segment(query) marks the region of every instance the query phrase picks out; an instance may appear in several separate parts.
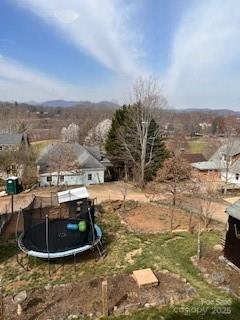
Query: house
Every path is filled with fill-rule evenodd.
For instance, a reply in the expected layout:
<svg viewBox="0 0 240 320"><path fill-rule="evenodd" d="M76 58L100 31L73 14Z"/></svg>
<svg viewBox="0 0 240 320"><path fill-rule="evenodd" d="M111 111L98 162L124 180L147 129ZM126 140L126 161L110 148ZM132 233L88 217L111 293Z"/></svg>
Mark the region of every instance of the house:
<svg viewBox="0 0 240 320"><path fill-rule="evenodd" d="M240 243L240 200L239 200L227 207L226 212L229 215L228 220L228 229L226 234L224 250L224 256L235 265L239 268L240 268L240 249L239 251Z"/></svg>
<svg viewBox="0 0 240 320"><path fill-rule="evenodd" d="M29 144L28 137L26 133L10 134L12 133L3 133L1 134L0 135L0 152L9 151L14 151L18 150L22 147L30 145Z"/></svg>
<svg viewBox="0 0 240 320"><path fill-rule="evenodd" d="M104 175L110 162L105 157L101 155L100 149L97 147L91 147L83 146L78 143L57 143L47 147L37 161L40 186L61 185L81 185L100 184L105 182Z"/></svg>
<svg viewBox="0 0 240 320"><path fill-rule="evenodd" d="M208 161L198 162L192 163L193 168L199 173L203 176L207 177L211 177L212 179L226 181L233 184L240 184L240 140L235 140L230 143L225 144L220 147L212 156Z"/></svg>

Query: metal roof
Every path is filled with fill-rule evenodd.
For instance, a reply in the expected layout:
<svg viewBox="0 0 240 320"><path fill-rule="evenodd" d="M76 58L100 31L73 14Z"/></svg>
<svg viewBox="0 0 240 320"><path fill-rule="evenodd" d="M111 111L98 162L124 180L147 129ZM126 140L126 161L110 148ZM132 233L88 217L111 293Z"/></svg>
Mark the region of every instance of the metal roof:
<svg viewBox="0 0 240 320"><path fill-rule="evenodd" d="M231 216L239 220L240 220L240 199L238 200L237 201L226 208L226 212Z"/></svg>
<svg viewBox="0 0 240 320"><path fill-rule="evenodd" d="M191 164L193 167L199 170L220 170L221 168L221 166L217 163L213 161L205 161L201 162L196 162Z"/></svg>
<svg viewBox="0 0 240 320"><path fill-rule="evenodd" d="M84 187L80 187L80 188L65 190L67 191L58 192L57 194L58 202L61 203L68 202L76 200L84 199L89 197L89 194L86 188Z"/></svg>

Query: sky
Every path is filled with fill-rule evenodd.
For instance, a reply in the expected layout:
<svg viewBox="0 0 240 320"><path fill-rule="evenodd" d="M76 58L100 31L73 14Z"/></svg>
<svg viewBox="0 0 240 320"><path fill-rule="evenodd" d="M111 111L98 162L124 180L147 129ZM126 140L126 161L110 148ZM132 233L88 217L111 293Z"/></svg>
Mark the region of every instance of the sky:
<svg viewBox="0 0 240 320"><path fill-rule="evenodd" d="M229 108L240 111L240 0L66 0L0 0L0 101L43 101L56 99L101 101L106 100L122 103L127 101L131 88L138 77L148 78L152 76L158 80L171 108Z"/></svg>

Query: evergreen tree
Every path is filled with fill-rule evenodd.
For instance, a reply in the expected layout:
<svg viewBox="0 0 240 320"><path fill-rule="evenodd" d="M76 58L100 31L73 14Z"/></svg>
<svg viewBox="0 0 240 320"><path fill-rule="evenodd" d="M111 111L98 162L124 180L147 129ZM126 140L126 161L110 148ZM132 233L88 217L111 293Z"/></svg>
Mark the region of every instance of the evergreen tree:
<svg viewBox="0 0 240 320"><path fill-rule="evenodd" d="M141 174L141 159L143 151L142 134L145 124L138 115L143 111L140 104L136 104L134 105L124 106L116 111L113 117L112 125L107 138L105 147L109 157L112 162L118 177L125 174L126 177L126 170L131 177L143 187L145 182L151 180L156 173L158 169L162 166L163 162L169 155L159 133L159 127L155 120L152 117L147 125L146 140L145 162L144 167L144 181L140 181Z"/></svg>

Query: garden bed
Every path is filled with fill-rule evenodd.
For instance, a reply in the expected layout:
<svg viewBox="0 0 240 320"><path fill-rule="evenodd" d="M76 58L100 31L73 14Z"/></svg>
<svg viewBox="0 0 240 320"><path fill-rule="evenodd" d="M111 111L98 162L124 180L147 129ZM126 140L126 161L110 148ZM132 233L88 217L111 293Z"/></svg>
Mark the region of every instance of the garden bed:
<svg viewBox="0 0 240 320"><path fill-rule="evenodd" d="M97 278L88 281L84 281L70 284L50 286L45 286L45 288L32 290L27 292L27 298L23 304L23 315L24 320L36 319L66 319L70 315L85 316L90 315L100 317L102 313L101 288L102 278ZM108 277L108 303L109 313L119 314L136 310L143 307L160 306L187 301L196 295L195 289L175 275L168 272L156 272L160 284L156 287L144 288L139 289L136 283L130 275L124 274ZM6 319L19 319L16 313L16 306L12 301L11 297L6 297L4 300Z"/></svg>
<svg viewBox="0 0 240 320"><path fill-rule="evenodd" d="M168 206L160 205L147 204L143 204L135 208L122 213L121 217L124 223L128 226L130 230L141 233L162 233L166 232L170 230L171 216L172 207ZM178 232L185 231L189 231L190 219L190 215L188 212L178 208L174 209L173 227L173 231ZM196 214L192 214L191 221L191 230L194 231L198 230L199 224L202 220L200 216ZM214 228L214 229L219 227L219 223L213 221L209 224L209 228Z"/></svg>

